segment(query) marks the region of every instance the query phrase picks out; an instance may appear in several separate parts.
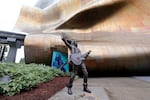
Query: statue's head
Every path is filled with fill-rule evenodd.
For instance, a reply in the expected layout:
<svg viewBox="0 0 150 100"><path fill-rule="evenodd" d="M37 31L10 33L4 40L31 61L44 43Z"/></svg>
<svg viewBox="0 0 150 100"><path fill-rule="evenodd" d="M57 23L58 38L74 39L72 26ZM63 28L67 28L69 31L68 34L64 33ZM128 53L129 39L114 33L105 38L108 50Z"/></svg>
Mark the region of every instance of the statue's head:
<svg viewBox="0 0 150 100"><path fill-rule="evenodd" d="M77 46L77 41L76 40L72 40L71 43L71 45L73 45L77 47L78 45Z"/></svg>

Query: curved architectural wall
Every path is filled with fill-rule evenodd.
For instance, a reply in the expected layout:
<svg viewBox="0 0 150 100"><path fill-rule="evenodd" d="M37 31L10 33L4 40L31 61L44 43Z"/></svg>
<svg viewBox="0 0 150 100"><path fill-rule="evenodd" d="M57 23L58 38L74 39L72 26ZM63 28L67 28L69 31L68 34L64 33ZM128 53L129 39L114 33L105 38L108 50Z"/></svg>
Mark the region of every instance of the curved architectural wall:
<svg viewBox="0 0 150 100"><path fill-rule="evenodd" d="M121 70L119 69L125 70L129 70L140 71L150 69L150 65L149 61L150 55L149 39L150 35L150 11L149 0L59 0L54 4L42 9L38 8L23 7L15 27L13 28L19 30L30 33L25 40L25 47L26 63L33 63L31 62L49 64L51 58L52 50L59 50L63 52L68 53L67 49L63 43L60 38L60 33L65 32L69 39L78 39L80 49L84 52L88 51L89 49L93 51L90 56L86 62L89 70Z"/></svg>

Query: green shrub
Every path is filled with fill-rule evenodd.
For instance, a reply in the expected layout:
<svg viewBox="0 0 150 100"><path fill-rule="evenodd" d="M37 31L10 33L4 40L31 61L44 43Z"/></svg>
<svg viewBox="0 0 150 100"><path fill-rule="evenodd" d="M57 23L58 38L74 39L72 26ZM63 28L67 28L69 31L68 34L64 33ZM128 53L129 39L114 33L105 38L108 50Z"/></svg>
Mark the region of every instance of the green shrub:
<svg viewBox="0 0 150 100"><path fill-rule="evenodd" d="M15 94L20 92L22 90L29 90L33 87L35 87L40 83L45 82L51 80L55 77L59 76L63 76L66 74L61 71L57 69L55 69L51 67L43 65L31 64L22 64L6 63L0 63L0 76L7 75L9 75L11 79L7 84L3 83L0 83L0 93L5 94L11 96ZM68 72L67 75L69 75Z"/></svg>

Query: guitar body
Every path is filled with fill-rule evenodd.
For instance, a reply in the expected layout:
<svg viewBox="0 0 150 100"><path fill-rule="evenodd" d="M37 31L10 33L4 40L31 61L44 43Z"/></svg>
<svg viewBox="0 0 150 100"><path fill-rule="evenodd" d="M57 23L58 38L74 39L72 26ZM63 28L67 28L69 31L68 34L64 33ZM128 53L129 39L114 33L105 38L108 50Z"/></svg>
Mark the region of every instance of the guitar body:
<svg viewBox="0 0 150 100"><path fill-rule="evenodd" d="M77 65L81 65L83 58L81 54L79 53L74 53L76 54L72 54L71 53L70 58L73 63L73 64Z"/></svg>

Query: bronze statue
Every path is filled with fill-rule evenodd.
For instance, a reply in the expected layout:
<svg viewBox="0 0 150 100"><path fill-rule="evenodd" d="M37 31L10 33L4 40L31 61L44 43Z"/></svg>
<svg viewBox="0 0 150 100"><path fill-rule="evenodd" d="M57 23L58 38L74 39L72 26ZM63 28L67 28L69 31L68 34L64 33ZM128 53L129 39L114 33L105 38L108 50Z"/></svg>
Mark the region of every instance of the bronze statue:
<svg viewBox="0 0 150 100"><path fill-rule="evenodd" d="M66 45L70 50L71 52L69 61L72 63L73 67L73 71L70 78L68 85L67 83L68 90L68 94L71 95L72 95L72 90L71 90L75 76L76 75L79 68L81 68L83 72L84 81L83 86L83 91L88 92L86 93L91 93L91 91L87 88L88 84L87 85L88 77L88 73L85 65L83 61L84 60L86 59L91 52L90 50L86 53L82 55L80 49L79 49L76 41L74 40L67 40L67 38L65 34L62 34L62 39Z"/></svg>

